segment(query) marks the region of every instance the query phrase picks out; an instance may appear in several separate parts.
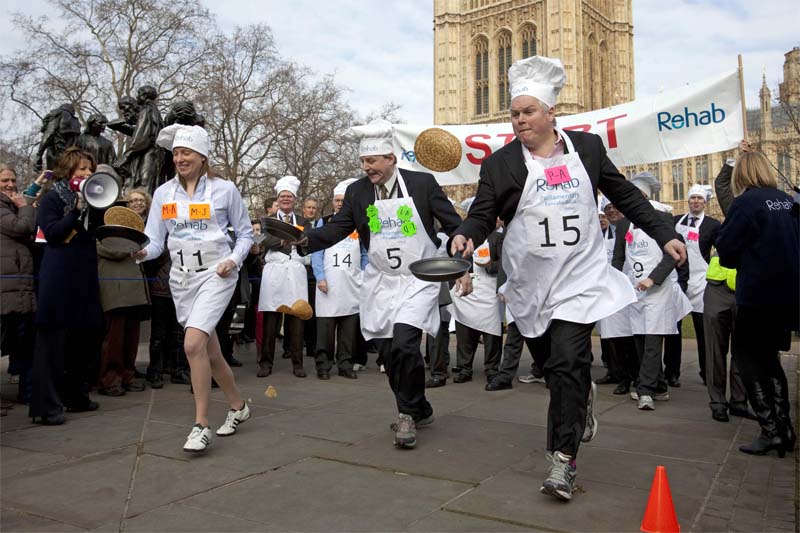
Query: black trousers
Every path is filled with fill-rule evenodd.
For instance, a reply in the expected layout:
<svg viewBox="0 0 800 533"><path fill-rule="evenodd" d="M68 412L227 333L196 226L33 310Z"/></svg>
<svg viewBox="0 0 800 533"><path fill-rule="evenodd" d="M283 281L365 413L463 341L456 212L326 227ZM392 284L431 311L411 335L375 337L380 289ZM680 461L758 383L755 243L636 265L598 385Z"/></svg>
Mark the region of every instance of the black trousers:
<svg viewBox="0 0 800 533"><path fill-rule="evenodd" d="M436 337L426 335L426 354L429 364L431 377L440 378L447 378L449 374L448 369L450 362L449 341L450 337L449 326L449 322L440 322L440 327Z"/></svg>
<svg viewBox="0 0 800 533"><path fill-rule="evenodd" d="M256 335L256 321L260 290L261 283L260 278L257 280L250 280L251 290L250 302L245 313L244 325L242 333L251 339L255 339Z"/></svg>
<svg viewBox="0 0 800 533"><path fill-rule="evenodd" d="M308 300L311 307L314 312L312 316L304 325L304 343L307 355L314 358L317 345L317 318L315 309L316 287L316 280L312 278L308 280Z"/></svg>
<svg viewBox="0 0 800 533"><path fill-rule="evenodd" d="M330 371L335 358L336 364L340 370L351 370L353 354L356 349L360 326L358 314L338 317L318 317L316 337L317 341L315 360L317 371Z"/></svg>
<svg viewBox="0 0 800 533"><path fill-rule="evenodd" d="M268 311L264 312L262 328L262 345L257 360L260 367L268 369L272 369L274 362L275 346L279 323L283 315L285 342L289 342L289 350L294 368L303 368L303 338L304 321L291 315Z"/></svg>
<svg viewBox="0 0 800 533"><path fill-rule="evenodd" d="M234 346L234 342L229 332L238 304L241 299L239 290L235 290L233 295L225 311L221 317L215 328L222 354L225 360L230 364L233 358Z"/></svg>
<svg viewBox="0 0 800 533"><path fill-rule="evenodd" d="M678 321L677 325L679 333L674 335L667 335L665 339L664 362L665 367L664 371L667 379L675 378L676 379L680 377L680 373L682 360L682 344L681 325L682 321ZM705 364L705 339L703 319L703 313L691 312L693 324L695 329L698 353L698 361L700 368L699 374L702 380L706 381Z"/></svg>
<svg viewBox="0 0 800 533"><path fill-rule="evenodd" d="M396 323L393 329L393 338L375 339L378 350L383 359L387 378L391 388L394 393L399 413L409 415L416 421L426 418L432 414L433 410L425 395L425 372L424 363L420 349L422 330L406 324Z"/></svg>
<svg viewBox="0 0 800 533"><path fill-rule="evenodd" d="M547 450L553 452L557 451L576 458L585 426L588 397L591 385L591 333L595 324L582 324L559 320L553 320L543 336L525 340L538 366L542 369L549 388L550 398L548 409L548 427Z"/></svg>
<svg viewBox="0 0 800 533"><path fill-rule="evenodd" d="M741 375L733 357L728 368L728 354L737 311L734 292L723 283L709 281L704 292L704 321L706 348L706 370L707 388L712 408L728 407L747 408L746 390ZM728 384L730 384L730 402L728 402L727 391Z"/></svg>
<svg viewBox="0 0 800 533"><path fill-rule="evenodd" d="M171 375L174 371L189 370L183 345L185 332L177 320L175 306L171 297L151 296L151 334L149 342L149 352L150 360L147 371L148 376L160 375L167 369Z"/></svg>
<svg viewBox="0 0 800 533"><path fill-rule="evenodd" d="M85 407L89 401L89 362L99 351L103 336L103 329L53 328L39 325L36 335L32 375L32 390L29 416L34 417L51 417L63 413L65 406L79 408Z"/></svg>
<svg viewBox="0 0 800 533"><path fill-rule="evenodd" d="M0 318L0 345L2 345L3 352L9 354L9 370L14 366L19 376L18 400L24 403L28 403L31 395L31 374L36 331L33 313L7 313Z"/></svg>
<svg viewBox="0 0 800 533"><path fill-rule="evenodd" d="M515 322L508 324L505 343L502 349L502 359L500 364L498 373L494 379L499 380L503 383L511 383L516 375L518 370L525 341L518 329ZM543 377L544 373L536 363L536 359L532 354L531 374L537 377Z"/></svg>
<svg viewBox="0 0 800 533"><path fill-rule="evenodd" d="M646 395L653 396L654 394L663 392L668 389L662 366L662 355L665 335L634 335L634 339L638 356L640 361L640 365L636 389L639 395Z"/></svg>
<svg viewBox="0 0 800 533"><path fill-rule="evenodd" d="M356 338L356 347L351 359L351 363L366 366L368 361L368 344L363 335L360 328L360 316L359 318L359 325Z"/></svg>
<svg viewBox="0 0 800 533"><path fill-rule="evenodd" d="M609 343L609 358L608 356L609 373L623 383L629 383L633 382L638 378L640 361L633 335L628 337L618 337L607 339Z"/></svg>
<svg viewBox="0 0 800 533"><path fill-rule="evenodd" d="M462 374L472 375L474 357L478 347L479 338L483 335L484 343L484 372L488 379L498 373L500 363L502 350L502 336L498 336L485 333L465 325L456 320L457 361L456 365Z"/></svg>

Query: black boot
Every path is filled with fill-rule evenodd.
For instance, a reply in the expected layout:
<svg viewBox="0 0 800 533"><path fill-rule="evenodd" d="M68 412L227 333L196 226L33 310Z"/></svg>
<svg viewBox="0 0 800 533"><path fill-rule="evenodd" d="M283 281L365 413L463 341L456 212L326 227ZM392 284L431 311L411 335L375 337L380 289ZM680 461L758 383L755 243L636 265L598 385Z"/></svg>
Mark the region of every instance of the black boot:
<svg viewBox="0 0 800 533"><path fill-rule="evenodd" d="M796 442L796 436L790 416L790 403L788 397L788 388L785 373L780 376L774 376L770 378L773 386L774 404L774 409L777 420L778 430L778 434L783 441L787 452L793 452Z"/></svg>
<svg viewBox="0 0 800 533"><path fill-rule="evenodd" d="M752 378L745 382L749 401L754 411L761 428L761 433L751 444L739 447L741 452L753 455L764 455L775 449L781 458L785 456L785 449L783 441L779 435L777 419L773 407L774 403L772 391L772 382L767 386L762 386L762 383Z"/></svg>

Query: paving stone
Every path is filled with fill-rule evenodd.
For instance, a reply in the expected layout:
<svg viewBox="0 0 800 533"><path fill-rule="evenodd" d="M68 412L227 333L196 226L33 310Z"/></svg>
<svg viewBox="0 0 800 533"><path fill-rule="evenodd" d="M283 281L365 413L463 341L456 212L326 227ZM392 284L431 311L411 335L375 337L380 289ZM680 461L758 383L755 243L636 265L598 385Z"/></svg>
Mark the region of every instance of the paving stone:
<svg viewBox="0 0 800 533"><path fill-rule="evenodd" d="M289 529L297 529L298 519L302 517L302 531L400 531L471 487L460 483L400 474L393 472L316 459L311 459L251 478L183 501L187 506L258 522L264 522Z"/></svg>
<svg viewBox="0 0 800 533"><path fill-rule="evenodd" d="M9 477L17 474L23 471L36 469L48 465L68 460L64 455L36 452L14 448L7 446L0 446L0 477Z"/></svg>
<svg viewBox="0 0 800 533"><path fill-rule="evenodd" d="M538 531L535 529L507 522L470 516L464 514L439 510L412 524L406 531L415 532L429 532L433 533L444 532L460 533L465 532L495 532Z"/></svg>
<svg viewBox="0 0 800 533"><path fill-rule="evenodd" d="M140 514L125 521L125 531L140 532L166 531L187 532L251 532L255 531L273 532L288 531L263 523L253 522L234 516L227 516L214 513L180 504L172 504L167 506ZM119 522L108 525L95 531L118 531Z"/></svg>
<svg viewBox="0 0 800 533"><path fill-rule="evenodd" d="M43 517L6 508L0 509L0 530L7 533L18 532L69 532L84 531L84 529L73 525Z"/></svg>
<svg viewBox="0 0 800 533"><path fill-rule="evenodd" d="M694 531L707 532L720 532L729 530L728 520L718 518L710 516L703 516L698 523Z"/></svg>

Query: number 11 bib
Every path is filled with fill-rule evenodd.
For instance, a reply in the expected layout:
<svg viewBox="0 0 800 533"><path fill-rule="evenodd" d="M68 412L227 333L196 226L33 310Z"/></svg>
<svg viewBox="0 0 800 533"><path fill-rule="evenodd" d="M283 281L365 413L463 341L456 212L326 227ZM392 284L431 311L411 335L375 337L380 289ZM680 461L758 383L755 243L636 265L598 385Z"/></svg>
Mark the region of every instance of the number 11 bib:
<svg viewBox="0 0 800 533"><path fill-rule="evenodd" d="M522 146L528 174L514 218L507 228L502 259L508 278L505 293L508 308L523 336L530 338L542 336L554 319L586 324L595 322L612 314L635 301L635 293L626 277L608 264L591 181L569 137L562 131L558 130L570 153L535 161L526 147Z"/></svg>

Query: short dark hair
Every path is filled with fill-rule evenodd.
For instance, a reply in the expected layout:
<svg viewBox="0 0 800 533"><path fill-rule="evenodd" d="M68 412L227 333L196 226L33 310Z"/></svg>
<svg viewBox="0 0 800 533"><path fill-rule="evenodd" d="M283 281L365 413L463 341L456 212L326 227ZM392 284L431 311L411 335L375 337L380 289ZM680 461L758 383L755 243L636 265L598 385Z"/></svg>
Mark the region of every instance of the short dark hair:
<svg viewBox="0 0 800 533"><path fill-rule="evenodd" d="M273 203L278 200L277 196L270 196L265 199L264 204L264 208L265 212L272 208Z"/></svg>

